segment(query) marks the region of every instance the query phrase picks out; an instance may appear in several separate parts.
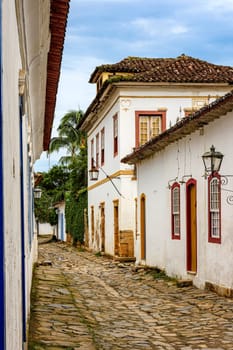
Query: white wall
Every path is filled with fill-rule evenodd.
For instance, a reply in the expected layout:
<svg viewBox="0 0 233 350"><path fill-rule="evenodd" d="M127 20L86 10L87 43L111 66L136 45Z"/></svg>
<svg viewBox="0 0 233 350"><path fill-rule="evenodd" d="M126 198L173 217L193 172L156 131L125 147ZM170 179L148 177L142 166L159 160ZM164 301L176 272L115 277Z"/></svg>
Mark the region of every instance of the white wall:
<svg viewBox="0 0 233 350"><path fill-rule="evenodd" d="M2 44L3 50L3 115L4 123L3 128L4 146L3 153L5 162L4 167L4 208L5 242L5 264L6 268L5 273L6 323L6 349L22 349L22 296L21 273L21 232L20 209L20 167L19 160L20 156L19 151L19 104L18 77L21 64L18 40L18 34L15 19L15 10L13 1L3 2L3 13L2 17L3 21L2 27L3 33L3 40Z"/></svg>
<svg viewBox="0 0 233 350"><path fill-rule="evenodd" d="M135 145L135 111L154 111L162 109L166 109L166 123L168 128L170 124L174 125L178 118L184 117L184 108L192 108L195 99L200 99L209 97L209 102L229 91L229 87L224 86L220 87L216 87L212 85L209 87L186 87L181 85L171 86L152 85L148 87L144 86L135 88L128 86L116 89L112 97L108 99L100 112L98 112L98 119L92 128L88 131L88 169L91 169L91 140L94 139L94 159L96 154L95 146L97 133L99 133L99 144L101 144L101 131L104 126L105 130L105 162L102 168L109 176L121 170L133 170L132 166L119 162L123 157L132 152ZM91 214L90 207L94 205L95 219L95 230L98 236L100 228L99 206L101 202L105 202L106 220L106 249L108 253L113 254L114 249L113 224L113 200L120 199L119 214L120 225L119 229L128 229L135 230L135 210L136 182L132 180L132 176L120 176L120 179L113 179L125 199L121 198L116 192L111 183L101 182L107 177L100 168L99 175L99 180L93 184L93 182L89 181L88 201L89 237L91 237ZM119 143L118 155L113 157L113 116L118 113ZM97 248L98 244L94 243L92 247Z"/></svg>
<svg viewBox="0 0 233 350"><path fill-rule="evenodd" d="M208 181L203 177L204 167L201 155L214 144L217 150L223 153L224 157L220 174L233 174L233 157L231 152L233 145L232 135L233 121L233 113L231 112L206 126L202 132L198 130L177 142L173 143L160 152L138 164L138 199L143 192L146 196L146 223L147 249L146 264L166 269L167 274L184 278L193 278L194 283L199 287L203 287L206 281L227 287L233 288L233 273L232 269L233 253L233 238L232 234L233 216L233 207L226 203L226 198L230 193L222 189L222 202L222 240L221 244L208 242L208 213L207 204L208 196L207 187ZM171 240L171 194L167 184L176 181L181 181L184 175L191 175L197 182L197 274L193 277L187 274L186 267L186 185L181 183L181 240ZM140 238L136 242L137 260L140 261ZM233 178L230 178L230 183L223 188L233 190ZM140 209L137 215L140 219ZM189 180L188 176L185 181Z"/></svg>
<svg viewBox="0 0 233 350"><path fill-rule="evenodd" d="M38 31L39 29L37 20L39 11L31 1L8 0L2 2L2 73L3 79L2 83L3 99L2 105L3 111L3 145L2 149L4 161L3 167L4 177L4 204L5 258L5 305L6 323L5 327L6 339L6 350L21 349L23 344L22 331L23 324L22 315L23 286L22 273L22 224L21 217L22 210L21 195L21 169L23 174L24 229L25 279L26 316L28 317L30 309L30 294L33 264L37 258L37 240L30 228L30 217L29 213L32 209L29 200L29 193L31 186L28 175L28 143L33 162L33 155L38 155L42 149L43 126L44 120L43 116L44 100L45 93L42 89L46 76L47 48L44 41L40 39ZM20 124L19 101L19 73L22 69L26 72L24 96L24 113L22 126L23 144L23 161L22 168L20 168ZM49 11L43 24L47 30L47 38L49 39L48 23L49 19ZM45 49L43 68L40 64L40 54ZM34 134L30 132L32 124L37 128ZM30 43L33 43L38 50L31 50ZM45 0L42 6L49 5L49 1ZM30 146L34 143L36 149L34 151ZM24 4L25 13L21 12ZM30 57L26 56L30 50ZM35 119L38 119L38 123L34 123ZM24 50L27 45L28 51ZM25 18L27 23L25 28Z"/></svg>
<svg viewBox="0 0 233 350"><path fill-rule="evenodd" d="M55 228L48 223L39 223L39 235L53 235L54 231Z"/></svg>

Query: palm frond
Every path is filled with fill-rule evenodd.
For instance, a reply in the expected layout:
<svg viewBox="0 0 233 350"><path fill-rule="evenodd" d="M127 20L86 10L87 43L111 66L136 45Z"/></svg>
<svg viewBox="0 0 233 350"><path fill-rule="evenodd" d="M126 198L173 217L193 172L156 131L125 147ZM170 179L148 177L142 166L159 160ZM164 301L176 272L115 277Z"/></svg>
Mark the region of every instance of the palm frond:
<svg viewBox="0 0 233 350"><path fill-rule="evenodd" d="M57 152L62 148L68 148L70 143L68 139L69 138L61 137L56 137L52 138L49 145L49 149L48 152L49 154L56 151Z"/></svg>

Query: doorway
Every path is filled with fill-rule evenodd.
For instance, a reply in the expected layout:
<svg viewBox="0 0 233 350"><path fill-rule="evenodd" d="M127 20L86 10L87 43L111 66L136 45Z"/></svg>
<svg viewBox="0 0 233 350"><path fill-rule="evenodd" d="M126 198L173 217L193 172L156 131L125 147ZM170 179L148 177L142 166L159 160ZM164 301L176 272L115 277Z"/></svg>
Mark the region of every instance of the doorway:
<svg viewBox="0 0 233 350"><path fill-rule="evenodd" d="M115 200L113 201L114 209L114 254L115 256L119 256L119 247L120 243L119 232L119 200Z"/></svg>
<svg viewBox="0 0 233 350"><path fill-rule="evenodd" d="M187 271L189 272L196 273L197 269L197 211L196 206L197 208L196 193L196 180L192 179L191 179L187 182L186 187L186 209L187 231Z"/></svg>
<svg viewBox="0 0 233 350"><path fill-rule="evenodd" d="M101 241L101 251L104 252L105 252L105 205L106 204L102 203L100 205L100 225Z"/></svg>
<svg viewBox="0 0 233 350"><path fill-rule="evenodd" d="M145 260L146 256L146 209L145 196L143 193L140 198L140 227L141 245L141 260Z"/></svg>

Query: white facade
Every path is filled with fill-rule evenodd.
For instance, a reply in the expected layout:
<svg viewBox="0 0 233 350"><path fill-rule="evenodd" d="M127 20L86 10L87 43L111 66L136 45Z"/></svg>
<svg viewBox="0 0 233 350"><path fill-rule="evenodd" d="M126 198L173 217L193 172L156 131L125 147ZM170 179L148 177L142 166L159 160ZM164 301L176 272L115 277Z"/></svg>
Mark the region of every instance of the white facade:
<svg viewBox="0 0 233 350"><path fill-rule="evenodd" d="M33 164L43 151L43 145L46 120L45 113L46 100L47 60L50 47L50 1L10 0L2 1L0 6L1 28L1 97L0 120L0 191L1 195L0 202L0 296L0 348L5 350L22 349L26 343L26 335L30 309L30 295L33 265L37 258L37 237L34 231L33 208Z"/></svg>
<svg viewBox="0 0 233 350"><path fill-rule="evenodd" d="M53 235L55 232L55 226L50 225L52 224L46 223L39 223L39 230L38 234L41 235Z"/></svg>
<svg viewBox="0 0 233 350"><path fill-rule="evenodd" d="M162 112L165 116L165 130L184 117L186 112L197 109L209 103L230 90L228 84L208 85L168 84L145 84L134 86L128 82L122 82L113 84L113 89L104 102L99 102L98 111L95 107L89 112L90 118L88 122L88 116L83 128L88 131L88 169L96 165L96 146L99 150L99 178L97 182L89 181L88 194L89 242L89 247L95 250L101 250L110 255L128 256L137 254L138 246L135 232L137 228L136 208L137 184L133 166L121 163L121 159L133 151L136 144L136 125L135 118L136 112L147 111ZM116 115L118 120L118 153L114 156L113 121ZM101 165L101 132L104 128L105 137L104 146L104 163ZM111 182L109 176L117 187L117 191ZM143 179L144 185L151 185ZM99 147L96 139L99 134Z"/></svg>
<svg viewBox="0 0 233 350"><path fill-rule="evenodd" d="M208 238L208 181L204 176L204 167L202 159L203 153L209 150L213 144L216 150L222 152L224 156L219 175L233 175L232 137L233 119L233 112L231 111L201 128L170 144L163 149L137 163L138 205L138 229L135 249L137 262L151 266L155 266L165 270L168 275L183 279L192 279L196 286L203 288L207 281L215 286L222 287L233 291L233 272L232 268L233 254L233 240L232 231L233 219L232 203L233 177L228 177L228 184L221 185L221 242L211 242ZM196 182L196 238L197 242L196 253L196 271L188 271L187 262L189 255L187 244L188 235L187 192L187 184L193 178ZM180 239L172 239L172 218L171 187L176 181L180 186ZM145 258L141 258L141 240L140 223L141 217L140 198L145 195Z"/></svg>

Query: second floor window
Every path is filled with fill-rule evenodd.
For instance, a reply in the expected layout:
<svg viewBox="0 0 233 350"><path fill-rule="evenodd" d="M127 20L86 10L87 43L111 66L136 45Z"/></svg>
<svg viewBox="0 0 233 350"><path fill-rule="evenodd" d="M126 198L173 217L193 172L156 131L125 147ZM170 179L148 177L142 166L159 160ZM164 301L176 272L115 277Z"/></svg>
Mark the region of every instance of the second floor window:
<svg viewBox="0 0 233 350"><path fill-rule="evenodd" d="M174 183L171 189L171 202L172 222L172 238L175 239L180 239L180 186L178 183Z"/></svg>
<svg viewBox="0 0 233 350"><path fill-rule="evenodd" d="M136 117L136 147L138 147L144 144L152 138L158 135L166 129L166 113L165 111L161 112L143 111L136 111L135 115Z"/></svg>
<svg viewBox="0 0 233 350"><path fill-rule="evenodd" d="M101 131L101 165L103 165L105 160L105 131L104 127Z"/></svg>
<svg viewBox="0 0 233 350"><path fill-rule="evenodd" d="M96 136L96 166L98 169L99 165L99 132Z"/></svg>
<svg viewBox="0 0 233 350"><path fill-rule="evenodd" d="M114 155L115 157L118 153L118 115L116 115L118 114L114 115L113 120L113 149Z"/></svg>
<svg viewBox="0 0 233 350"><path fill-rule="evenodd" d="M95 166L94 157L94 139L92 139L91 142L91 168L92 170Z"/></svg>

